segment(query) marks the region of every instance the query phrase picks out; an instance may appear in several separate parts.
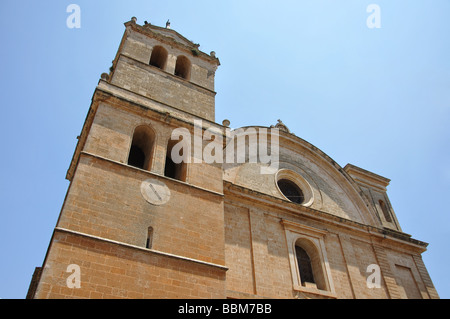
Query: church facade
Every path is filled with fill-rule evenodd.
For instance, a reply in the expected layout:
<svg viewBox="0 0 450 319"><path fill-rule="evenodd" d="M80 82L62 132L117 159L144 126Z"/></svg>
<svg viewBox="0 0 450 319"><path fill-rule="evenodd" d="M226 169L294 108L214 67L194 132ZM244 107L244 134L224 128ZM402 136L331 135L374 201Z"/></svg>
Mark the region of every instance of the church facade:
<svg viewBox="0 0 450 319"><path fill-rule="evenodd" d="M227 121L215 123L215 73L220 63L214 52L207 54L168 25L164 28L146 23L140 26L133 17L125 26L125 32L109 73L102 74L97 86L66 177L70 184L42 266L37 268L32 279L27 298L320 298L425 298L439 298L421 256L428 244L403 233L387 195L388 179L350 164L341 167L317 147L296 136L280 121L272 127L248 127L232 131Z"/></svg>

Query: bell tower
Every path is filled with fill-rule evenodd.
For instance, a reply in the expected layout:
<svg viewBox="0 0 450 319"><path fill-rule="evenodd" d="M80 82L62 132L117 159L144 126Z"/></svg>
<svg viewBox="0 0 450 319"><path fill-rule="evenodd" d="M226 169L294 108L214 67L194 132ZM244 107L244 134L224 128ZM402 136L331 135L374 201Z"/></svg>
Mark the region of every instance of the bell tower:
<svg viewBox="0 0 450 319"><path fill-rule="evenodd" d="M125 26L125 32L109 73L103 73L97 86L66 177L71 182L43 264L35 273L27 298L225 298L225 258L222 166L192 159L193 151L182 155L187 161L175 162L170 155L178 143L192 144L196 121L201 121L203 129L224 129L215 123L215 106L214 75L220 63L214 52L207 54L199 50L199 45L188 40L168 25L164 28L145 23L139 26L134 16ZM173 132L178 129L185 133L182 140L172 140Z"/></svg>
<svg viewBox="0 0 450 319"><path fill-rule="evenodd" d="M214 102L215 98L214 85L215 71L220 64L213 51L210 55L204 53L199 50L199 44L194 44L177 32L167 27L163 28L146 23L142 26L137 25L134 17L130 22L125 23L126 29L124 37L113 63L112 70L109 76L109 83L142 96L149 98L164 105L210 121L214 121Z"/></svg>

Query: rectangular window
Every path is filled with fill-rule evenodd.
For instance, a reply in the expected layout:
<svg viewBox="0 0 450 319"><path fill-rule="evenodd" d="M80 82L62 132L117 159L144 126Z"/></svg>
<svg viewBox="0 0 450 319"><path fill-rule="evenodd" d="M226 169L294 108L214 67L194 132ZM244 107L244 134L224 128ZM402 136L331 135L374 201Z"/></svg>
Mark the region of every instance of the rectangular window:
<svg viewBox="0 0 450 319"><path fill-rule="evenodd" d="M153 233L153 229L154 228L150 227L149 226L148 231L146 243L146 247L147 249L151 249L152 247Z"/></svg>

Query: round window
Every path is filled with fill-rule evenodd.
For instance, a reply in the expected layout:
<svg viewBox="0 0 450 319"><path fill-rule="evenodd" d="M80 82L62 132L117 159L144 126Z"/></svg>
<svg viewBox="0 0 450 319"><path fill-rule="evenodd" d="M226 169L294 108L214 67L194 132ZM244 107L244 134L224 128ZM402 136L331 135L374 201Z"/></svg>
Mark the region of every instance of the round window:
<svg viewBox="0 0 450 319"><path fill-rule="evenodd" d="M280 169L275 175L275 179L274 181L280 195L284 198L294 203L300 204L308 207L312 205L314 201L314 195L313 190L310 185L302 175L289 169Z"/></svg>
<svg viewBox="0 0 450 319"><path fill-rule="evenodd" d="M280 190L286 198L293 202L298 204L302 204L304 201L304 195L301 189L293 182L287 179L281 179L277 181L278 186Z"/></svg>

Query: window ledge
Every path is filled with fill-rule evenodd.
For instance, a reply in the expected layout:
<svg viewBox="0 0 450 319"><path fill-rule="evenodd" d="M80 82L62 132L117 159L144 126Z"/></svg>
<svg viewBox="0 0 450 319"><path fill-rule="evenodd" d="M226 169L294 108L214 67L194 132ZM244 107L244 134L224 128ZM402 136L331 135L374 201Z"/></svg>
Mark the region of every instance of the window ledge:
<svg viewBox="0 0 450 319"><path fill-rule="evenodd" d="M329 291L322 290L315 288L310 288L296 285L295 284L293 288L295 292L296 291L318 295L330 298L337 298L337 296L336 294Z"/></svg>
<svg viewBox="0 0 450 319"><path fill-rule="evenodd" d="M146 174L168 180L177 183L192 187L197 189L217 195L222 196L224 196L224 194L216 191L207 189L200 186L183 181L168 177L164 175L159 174L155 172L146 170L126 164L125 163L116 161L105 157L88 152L82 150L79 154L84 155L109 162L123 167L128 169L135 170L139 171Z"/></svg>

